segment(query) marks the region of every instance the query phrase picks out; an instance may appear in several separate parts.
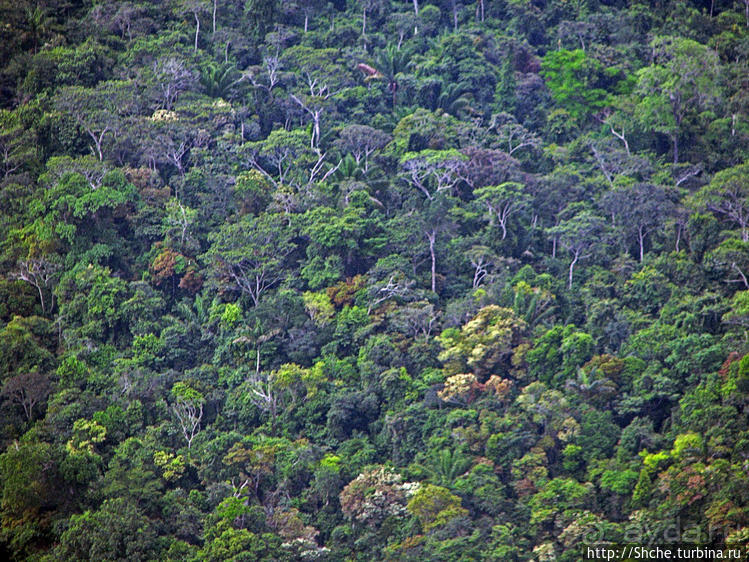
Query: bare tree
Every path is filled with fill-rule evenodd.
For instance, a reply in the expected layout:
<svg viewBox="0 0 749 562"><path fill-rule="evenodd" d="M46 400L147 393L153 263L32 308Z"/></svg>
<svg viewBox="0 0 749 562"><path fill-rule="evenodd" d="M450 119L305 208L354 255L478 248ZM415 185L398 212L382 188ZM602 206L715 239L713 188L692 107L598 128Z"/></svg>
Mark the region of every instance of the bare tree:
<svg viewBox="0 0 749 562"><path fill-rule="evenodd" d="M163 103L162 107L167 110L171 110L180 93L192 87L196 80L195 75L189 70L181 59L174 57L162 57L154 63L153 70L158 86Z"/></svg>
<svg viewBox="0 0 749 562"><path fill-rule="evenodd" d="M411 294L415 281L408 278L400 271L396 271L391 274L385 282L373 284L369 289L370 300L368 307L368 315L373 310L381 303L394 298L405 298Z"/></svg>
<svg viewBox="0 0 749 562"><path fill-rule="evenodd" d="M474 269L473 282L472 287L475 289L479 287L489 272L489 270L494 264L496 257L489 247L480 245L471 247L467 254L471 264Z"/></svg>

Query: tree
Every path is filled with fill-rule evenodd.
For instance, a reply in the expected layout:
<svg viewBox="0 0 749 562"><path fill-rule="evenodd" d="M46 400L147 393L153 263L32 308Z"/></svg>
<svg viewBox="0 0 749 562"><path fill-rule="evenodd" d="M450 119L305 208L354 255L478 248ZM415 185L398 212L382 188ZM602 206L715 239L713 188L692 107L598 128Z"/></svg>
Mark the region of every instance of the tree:
<svg viewBox="0 0 749 562"><path fill-rule="evenodd" d="M200 16L204 15L210 11L209 3L204 0L180 0L179 8L192 14L195 20L195 25L194 52L197 52L198 48L198 42L200 30ZM213 17L213 31L215 34L215 4L214 2Z"/></svg>
<svg viewBox="0 0 749 562"><path fill-rule="evenodd" d="M424 464L424 468L429 474L433 482L440 486L452 488L456 480L467 471L470 466L470 459L460 450L441 449L431 451Z"/></svg>
<svg viewBox="0 0 749 562"><path fill-rule="evenodd" d="M249 20L249 33L258 41L265 37L266 32L272 27L279 13L279 0L247 0L244 4L244 8Z"/></svg>
<svg viewBox="0 0 749 562"><path fill-rule="evenodd" d="M502 231L502 241L507 237L507 224L510 217L524 210L530 205L531 199L530 195L526 193L524 186L516 182L507 182L497 186L489 186L478 189L473 194L478 197L478 201L486 207L490 218L490 224L494 224L495 218Z"/></svg>
<svg viewBox="0 0 749 562"><path fill-rule="evenodd" d="M418 27L418 19L413 14L407 13L395 13L389 16L389 21L398 38L396 47L400 50L407 35L411 34L416 35Z"/></svg>
<svg viewBox="0 0 749 562"><path fill-rule="evenodd" d="M426 301L418 301L411 304L399 307L393 316L391 321L393 326L416 339L420 336L427 342L436 327L440 314L435 308L434 305Z"/></svg>
<svg viewBox="0 0 749 562"><path fill-rule="evenodd" d="M22 406L27 420L31 422L34 406L46 400L50 390L50 380L44 375L34 371L30 373L19 374L7 379L3 385L0 395L4 396L9 400Z"/></svg>
<svg viewBox="0 0 749 562"><path fill-rule="evenodd" d="M443 189L438 188L433 197L425 188L424 192L428 195L429 199L410 211L400 222L399 226L404 229L403 233L407 237L404 241L407 245L418 244L417 240L426 241L429 254L431 286L431 291L437 293L437 253L439 242L444 241L445 237L456 230L457 226L455 216L459 208L457 199L440 193ZM415 246L409 249L412 256L414 248L422 246Z"/></svg>
<svg viewBox="0 0 749 562"><path fill-rule="evenodd" d="M407 505L408 511L417 518L422 525L422 529L426 532L438 527L446 525L451 520L458 517L464 517L468 516L468 510L462 507L460 498L451 493L447 488L430 484L420 486Z"/></svg>
<svg viewBox="0 0 749 562"><path fill-rule="evenodd" d="M635 235L639 248L639 260L643 263L644 257L645 240L649 233L662 227L674 206L667 191L660 186L649 184L639 183L632 186L618 187L606 193L603 198L602 205L605 210L618 220L618 225L628 236Z"/></svg>
<svg viewBox="0 0 749 562"><path fill-rule="evenodd" d="M17 114L3 109L0 113L0 172L2 172L2 180L8 179L11 175L19 172L34 160L36 153L32 132L23 126Z"/></svg>
<svg viewBox="0 0 749 562"><path fill-rule="evenodd" d="M2 540L8 546L10 551L20 556L26 554L31 555L48 535L50 523L46 514L58 508L61 498L59 492L63 483L59 473L61 456L56 448L47 443L32 440L11 443L0 456L0 516L2 523Z"/></svg>
<svg viewBox="0 0 749 562"><path fill-rule="evenodd" d="M558 477L547 482L528 502L531 509L531 524L550 524L554 521L561 526L565 526L574 519L580 516L582 510L591 501L592 485L584 485L571 478L564 478Z"/></svg>
<svg viewBox="0 0 749 562"><path fill-rule="evenodd" d="M503 61L501 66L495 91L494 101L497 109L502 112L513 114L517 105L517 81L515 75L515 70L513 61L511 56L506 56Z"/></svg>
<svg viewBox="0 0 749 562"><path fill-rule="evenodd" d="M603 220L588 210L583 210L572 217L562 222L557 226L547 229L548 233L559 240L560 244L571 254L572 258L568 272L568 288L572 289L573 273L574 268L580 259L584 259L592 255L592 251L600 241L600 237L603 231Z"/></svg>
<svg viewBox="0 0 749 562"><path fill-rule="evenodd" d="M323 0L303 0L299 1L295 0L284 2L283 10L287 13L294 14L301 11L304 17L303 29L305 34L309 32L309 26L310 16L314 16L315 13L321 11L325 4Z"/></svg>
<svg viewBox="0 0 749 562"><path fill-rule="evenodd" d="M705 260L716 265L721 269L726 269L739 277L736 279L728 279L728 283L738 282L742 283L745 289L749 289L749 280L747 277L749 274L749 242L733 238L729 238L723 242L705 256Z"/></svg>
<svg viewBox="0 0 749 562"><path fill-rule="evenodd" d="M588 334L578 329L573 325L569 324L565 326L556 324L535 340L533 348L528 351L526 356L529 372L534 378L560 388L564 382L574 376L578 369L591 359L594 349L593 338Z"/></svg>
<svg viewBox="0 0 749 562"><path fill-rule="evenodd" d="M494 186L519 179L521 175L519 162L503 150L491 149L470 146L459 151L467 158L466 164L461 171L463 179L472 190L489 186Z"/></svg>
<svg viewBox="0 0 749 562"><path fill-rule="evenodd" d="M178 247L180 251L185 251L186 242L191 241L193 238L189 233L195 222L197 217L197 211L184 205L175 197L166 202L166 214L162 223L162 231L166 238L175 242L179 238L179 243Z"/></svg>
<svg viewBox="0 0 749 562"><path fill-rule="evenodd" d="M368 277L367 289L368 303L368 314L382 303L390 300L407 301L414 300L416 293L414 289L415 281L405 272L409 269L407 261L403 256L395 254L379 259L370 270Z"/></svg>
<svg viewBox="0 0 749 562"><path fill-rule="evenodd" d="M580 120L591 113L598 111L610 104L610 96L606 90L601 87L603 69L598 61L589 57L583 49L572 50L560 49L546 54L541 65L541 73L556 102L566 109L574 119Z"/></svg>
<svg viewBox="0 0 749 562"><path fill-rule="evenodd" d="M513 116L507 113L500 113L492 116L490 129L495 130L498 134L500 146L511 156L516 152L524 148L538 149L541 144L541 139L535 134L518 123Z"/></svg>
<svg viewBox="0 0 749 562"><path fill-rule="evenodd" d="M399 75L407 70L410 63L407 53L398 49L397 46L391 44L378 51L375 56L374 66L376 70L376 74L370 75L372 79L383 78L387 83L387 89L391 94L391 104L393 109L395 109L397 92L399 88Z"/></svg>
<svg viewBox="0 0 749 562"><path fill-rule="evenodd" d="M188 448L189 449L194 438L200 430L200 425L203 415L203 408L205 400L204 396L199 392L187 384L182 382L174 383L171 393L174 400L171 407L172 411L177 418Z"/></svg>
<svg viewBox="0 0 749 562"><path fill-rule="evenodd" d="M69 86L62 89L56 96L56 101L58 109L71 115L79 126L87 133L94 143L94 148L99 160L104 160L103 144L107 135L116 136L121 124L121 115L128 105L127 100L131 96L132 84L125 82L108 82L91 89L78 86Z"/></svg>
<svg viewBox="0 0 749 562"><path fill-rule="evenodd" d="M336 142L342 151L352 155L356 164L363 165L363 170L365 174L369 171L369 159L375 152L383 148L390 140L390 136L382 131L366 125L357 125L348 125L342 129Z"/></svg>
<svg viewBox="0 0 749 562"><path fill-rule="evenodd" d="M296 247L292 240L292 234L280 216L265 214L258 217L244 216L235 223L225 223L219 231L211 235L212 245L206 257L214 262L216 267L215 276L219 286L223 289L236 290L249 296L256 307L262 294L282 281L286 276L284 260Z"/></svg>
<svg viewBox="0 0 749 562"><path fill-rule="evenodd" d="M175 102L182 92L191 88L195 82L195 77L192 71L188 69L184 61L180 58L173 56L164 56L155 61L153 65L153 77L161 99L163 109L171 111Z"/></svg>
<svg viewBox="0 0 749 562"><path fill-rule="evenodd" d="M494 266L498 260L498 256L488 247L483 245L474 245L465 253L474 269L472 284L472 288L477 289L488 275L490 268Z"/></svg>
<svg viewBox="0 0 749 562"><path fill-rule="evenodd" d="M443 349L439 356L449 373L464 373L470 371L476 375L485 378L492 374L505 374L513 369L511 359L516 347L522 342L526 327L525 322L515 316L513 310L495 305L490 305L480 309L472 319L460 328L447 328L438 338Z"/></svg>
<svg viewBox="0 0 749 562"><path fill-rule="evenodd" d="M248 84L245 81L245 76L241 75L234 65L230 63L217 64L213 63L205 67L202 71L200 77L200 82L208 96L230 100L240 97L246 93Z"/></svg>
<svg viewBox="0 0 749 562"><path fill-rule="evenodd" d="M409 181L424 194L429 201L433 201L436 195L443 191L447 191L450 195L459 182L467 159L467 158L456 150L437 150L427 149L416 153L408 152L401 159L401 165Z"/></svg>
<svg viewBox="0 0 749 562"><path fill-rule="evenodd" d="M307 133L300 129L289 131L282 129L274 129L264 140L245 144L250 166L262 174L276 189L276 197L286 196L282 187L292 186L300 190L306 189L317 181L323 181L335 172L338 167L331 167L325 172L325 161L327 154L309 145L319 140L318 132L312 127L311 140L307 142ZM285 209L288 213L297 201L284 204Z"/></svg>
<svg viewBox="0 0 749 562"><path fill-rule="evenodd" d="M61 266L58 264L44 257L33 257L18 262L17 270L10 275L29 284L37 290L39 296L42 314L49 312L54 308L54 284ZM48 309L45 302L45 293L47 290L51 291L49 306Z"/></svg>
<svg viewBox="0 0 749 562"><path fill-rule="evenodd" d="M339 497L343 514L347 519L373 527L379 526L388 516L405 516L407 502L419 488L419 484L411 482L403 482L400 475L384 467L375 466L363 472L344 487Z"/></svg>
<svg viewBox="0 0 749 562"><path fill-rule="evenodd" d="M0 379L4 380L20 373L38 371L43 373L51 371L54 367L54 356L50 351L54 346L54 336L50 322L44 318L33 316L26 318L15 316L0 331L0 356L4 357L0 365Z"/></svg>
<svg viewBox="0 0 749 562"><path fill-rule="evenodd" d="M638 71L635 93L639 99L637 113L642 123L647 129L667 135L672 143L674 164L679 163L679 141L686 118L701 110L711 107L720 94L719 81L721 73L720 61L716 52L695 41L686 38L665 36L655 38L651 43L653 58L652 64Z"/></svg>
<svg viewBox="0 0 749 562"><path fill-rule="evenodd" d="M24 7L25 11L26 27L26 35L31 38L33 46L33 52L37 53L41 39L53 29L55 23L53 18L49 14L46 8L38 5L33 8L29 5Z"/></svg>
<svg viewBox="0 0 749 562"><path fill-rule="evenodd" d="M139 507L122 498L106 499L97 511L88 510L79 515L73 515L70 520L70 525L62 535L55 552L60 558L84 560L114 560L159 558L159 548L160 544L152 521L147 518Z"/></svg>
<svg viewBox="0 0 749 562"><path fill-rule="evenodd" d="M745 242L749 242L749 162L723 170L715 174L709 185L705 186L695 195L694 202L717 214L722 215L741 229L741 239Z"/></svg>

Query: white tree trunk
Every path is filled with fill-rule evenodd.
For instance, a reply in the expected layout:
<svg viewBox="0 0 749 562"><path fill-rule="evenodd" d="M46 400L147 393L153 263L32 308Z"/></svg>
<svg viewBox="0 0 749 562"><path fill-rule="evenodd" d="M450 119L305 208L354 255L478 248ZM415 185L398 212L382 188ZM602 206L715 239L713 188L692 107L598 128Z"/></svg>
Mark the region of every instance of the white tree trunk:
<svg viewBox="0 0 749 562"><path fill-rule="evenodd" d="M200 21L197 12L194 12L194 14L196 22L196 28L194 44L194 52L197 52L198 48L198 42L200 27Z"/></svg>

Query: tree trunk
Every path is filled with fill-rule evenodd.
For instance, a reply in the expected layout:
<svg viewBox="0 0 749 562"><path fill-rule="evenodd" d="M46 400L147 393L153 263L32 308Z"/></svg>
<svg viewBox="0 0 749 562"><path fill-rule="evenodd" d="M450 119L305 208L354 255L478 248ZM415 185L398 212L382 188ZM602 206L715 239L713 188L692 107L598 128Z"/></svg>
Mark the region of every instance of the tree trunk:
<svg viewBox="0 0 749 562"><path fill-rule="evenodd" d="M436 293L436 264L435 247L436 233L433 229L430 233L427 233L427 237L429 241L430 254L431 260L431 288L432 292Z"/></svg>
<svg viewBox="0 0 749 562"><path fill-rule="evenodd" d="M316 148L319 143L320 137L320 115L318 110L313 113L313 142L312 149Z"/></svg>
<svg viewBox="0 0 749 562"><path fill-rule="evenodd" d="M194 12L194 14L196 22L196 28L194 46L194 52L197 52L198 48L198 42L200 27L200 21L197 12Z"/></svg>
<svg viewBox="0 0 749 562"><path fill-rule="evenodd" d="M42 288L40 284L37 284L37 288L39 293L40 301L42 312L43 315L47 314L46 313L44 297Z"/></svg>
<svg viewBox="0 0 749 562"><path fill-rule="evenodd" d="M679 152L678 133L676 134L671 135L671 139L673 147L673 164L678 164L679 162Z"/></svg>
<svg viewBox="0 0 749 562"><path fill-rule="evenodd" d="M218 0L214 0L213 4L212 19L212 33L215 34L216 30L216 22L217 8L217 4Z"/></svg>
<svg viewBox="0 0 749 562"><path fill-rule="evenodd" d="M575 265L579 258L579 252L575 252L574 257L569 267L569 272L568 287L571 291L572 286L573 276L573 270Z"/></svg>
<svg viewBox="0 0 749 562"><path fill-rule="evenodd" d="M644 260L644 240L645 234L642 226L639 226L638 229L639 254L639 260L641 264Z"/></svg>
<svg viewBox="0 0 749 562"><path fill-rule="evenodd" d="M104 135L108 132L108 128L105 128L97 137L95 133L90 129L86 130L91 137L94 142L97 154L100 161L103 161L103 154L102 147L103 139Z"/></svg>
<svg viewBox="0 0 749 562"><path fill-rule="evenodd" d="M735 262L731 264L732 269L734 269L739 275L746 289L749 290L749 282L747 278L741 269L737 266Z"/></svg>
<svg viewBox="0 0 749 562"><path fill-rule="evenodd" d="M484 1L482 0L478 0L476 6L476 18L481 22L483 22L485 18L484 7Z"/></svg>

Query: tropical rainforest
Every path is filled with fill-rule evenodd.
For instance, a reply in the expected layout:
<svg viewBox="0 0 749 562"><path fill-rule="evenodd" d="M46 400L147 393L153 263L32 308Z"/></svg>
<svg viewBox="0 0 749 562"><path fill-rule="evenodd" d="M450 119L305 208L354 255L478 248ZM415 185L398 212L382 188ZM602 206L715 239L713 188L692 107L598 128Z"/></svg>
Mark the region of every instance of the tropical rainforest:
<svg viewBox="0 0 749 562"><path fill-rule="evenodd" d="M374 561L378 560L577 561L591 544L690 542L705 545L747 545L749 530L749 0L154 0L1 0L0 16L0 556L16 560Z"/></svg>

